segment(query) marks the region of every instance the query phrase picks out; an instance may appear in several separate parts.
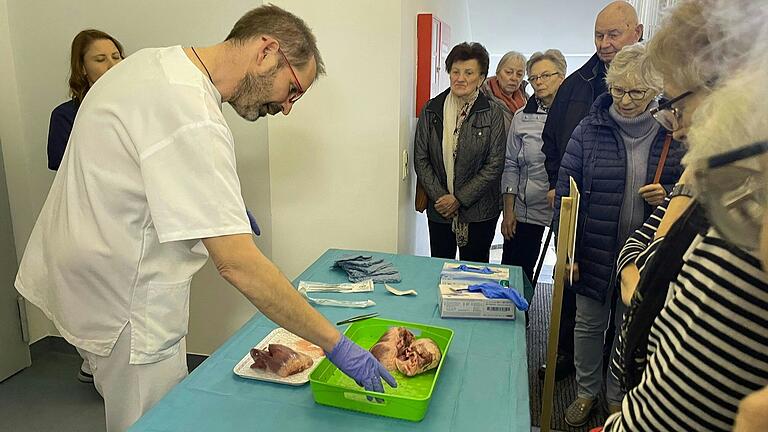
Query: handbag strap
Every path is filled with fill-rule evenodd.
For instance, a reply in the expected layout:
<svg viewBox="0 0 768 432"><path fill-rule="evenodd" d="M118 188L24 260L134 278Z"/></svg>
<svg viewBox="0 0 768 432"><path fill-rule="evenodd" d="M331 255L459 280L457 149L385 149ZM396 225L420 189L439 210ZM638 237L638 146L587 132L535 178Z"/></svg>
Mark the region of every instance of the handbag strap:
<svg viewBox="0 0 768 432"><path fill-rule="evenodd" d="M672 134L667 132L665 139L662 150L656 170L653 182L654 184L660 182L661 177L665 164L669 149L672 139Z"/></svg>

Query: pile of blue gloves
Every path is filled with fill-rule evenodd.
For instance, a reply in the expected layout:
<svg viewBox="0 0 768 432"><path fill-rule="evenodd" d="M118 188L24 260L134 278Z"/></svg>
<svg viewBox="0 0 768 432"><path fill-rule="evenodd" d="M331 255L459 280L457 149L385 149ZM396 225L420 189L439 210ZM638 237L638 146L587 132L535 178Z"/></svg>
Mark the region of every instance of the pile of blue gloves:
<svg viewBox="0 0 768 432"><path fill-rule="evenodd" d="M334 265L344 270L348 275L350 282L359 282L367 279L371 279L376 283L395 283L401 281L401 277L398 269L392 264L382 259L364 255L347 255L336 261Z"/></svg>

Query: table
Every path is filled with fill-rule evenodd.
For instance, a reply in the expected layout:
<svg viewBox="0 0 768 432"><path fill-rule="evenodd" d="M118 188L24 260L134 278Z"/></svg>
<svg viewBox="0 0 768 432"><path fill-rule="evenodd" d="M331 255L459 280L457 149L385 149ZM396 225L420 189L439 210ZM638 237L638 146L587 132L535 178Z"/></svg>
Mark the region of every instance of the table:
<svg viewBox="0 0 768 432"><path fill-rule="evenodd" d="M376 311L383 318L421 323L451 328L455 333L425 418L418 423L355 412L315 404L309 384L297 387L239 378L232 370L250 348L278 326L259 314L249 321L184 380L174 388L129 430L134 432L191 431L387 431L531 431L528 388L525 327L524 318L513 321L466 319L440 319L437 301L437 285L444 260L431 258L370 252L361 252L389 260L401 271L402 282L393 286L399 289L416 289L419 295L399 297L390 294L378 283L373 293L353 294L327 294L315 293L311 295L357 300L372 298L378 305L365 309L356 309L319 306L318 310L333 322L355 315ZM334 283L347 281L345 272L331 269L334 260L356 251L329 249L293 282L307 280ZM525 279L519 267L510 267L510 282L513 287L522 287Z"/></svg>

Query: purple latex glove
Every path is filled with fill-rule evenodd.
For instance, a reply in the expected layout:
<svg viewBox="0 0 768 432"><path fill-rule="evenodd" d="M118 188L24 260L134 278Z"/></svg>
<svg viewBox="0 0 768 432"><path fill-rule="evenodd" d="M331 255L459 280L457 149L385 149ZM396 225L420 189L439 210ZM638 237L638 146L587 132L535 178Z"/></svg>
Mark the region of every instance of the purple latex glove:
<svg viewBox="0 0 768 432"><path fill-rule="evenodd" d="M251 211L247 209L246 211L249 222L252 230L255 235L258 236L260 235L260 229L254 216L251 212Z"/></svg>
<svg viewBox="0 0 768 432"><path fill-rule="evenodd" d="M326 357L344 373L354 379L356 383L369 391L373 391L383 393L384 389L381 380L382 378L393 388L397 387L397 383L390 373L384 367L370 352L365 350L350 340L346 336L342 335L340 340L330 353L326 353Z"/></svg>

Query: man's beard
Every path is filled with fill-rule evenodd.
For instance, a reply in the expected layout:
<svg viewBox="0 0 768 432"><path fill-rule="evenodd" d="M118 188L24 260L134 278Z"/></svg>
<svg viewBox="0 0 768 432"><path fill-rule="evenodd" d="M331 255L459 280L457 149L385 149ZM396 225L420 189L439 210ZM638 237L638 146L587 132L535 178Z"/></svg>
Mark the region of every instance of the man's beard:
<svg viewBox="0 0 768 432"><path fill-rule="evenodd" d="M277 69L263 75L255 76L249 72L240 82L229 103L240 116L249 121L255 121L259 118L268 115L274 115L282 111L282 107L280 104L267 102L277 73Z"/></svg>

